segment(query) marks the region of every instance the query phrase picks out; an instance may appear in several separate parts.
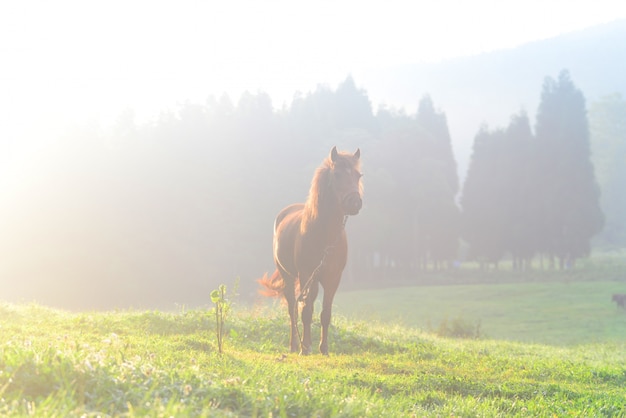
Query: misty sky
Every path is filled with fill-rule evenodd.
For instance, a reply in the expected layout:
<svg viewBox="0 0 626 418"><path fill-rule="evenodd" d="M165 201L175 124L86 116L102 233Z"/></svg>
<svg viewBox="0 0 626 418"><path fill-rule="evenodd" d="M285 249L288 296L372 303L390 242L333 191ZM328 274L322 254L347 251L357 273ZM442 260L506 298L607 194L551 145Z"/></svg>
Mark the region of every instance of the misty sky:
<svg viewBox="0 0 626 418"><path fill-rule="evenodd" d="M421 3L391 0L383 2L335 1L298 2L294 1L99 1L72 1L27 1L3 2L0 6L0 111L3 121L0 125L0 137L19 141L41 133L38 129L56 127L90 118L105 123L126 108L134 108L140 118L153 116L160 110L184 101L203 102L210 93L219 96L225 92L236 102L243 91L265 91L271 95L275 108L290 103L294 93L312 91L319 83L334 87L350 73L368 92L375 109L385 98L385 91L371 91L363 81L377 70L409 63L434 61L514 46L626 17L626 2L605 0L577 1L528 0L524 1L448 0ZM386 103L412 110L413 103Z"/></svg>

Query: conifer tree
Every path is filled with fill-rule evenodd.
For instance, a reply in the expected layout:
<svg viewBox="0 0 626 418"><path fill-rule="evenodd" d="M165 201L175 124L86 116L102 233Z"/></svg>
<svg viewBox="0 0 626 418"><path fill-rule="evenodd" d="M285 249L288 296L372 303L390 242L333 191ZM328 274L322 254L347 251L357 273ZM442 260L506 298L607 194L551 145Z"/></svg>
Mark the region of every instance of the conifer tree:
<svg viewBox="0 0 626 418"><path fill-rule="evenodd" d="M502 129L491 131L484 125L475 137L473 151L461 198L462 213L461 234L470 247L470 256L482 263L488 262L497 264L505 253L507 218L508 214L506 210L507 201L506 197L509 186L507 173L509 166L504 156L506 134Z"/></svg>
<svg viewBox="0 0 626 418"><path fill-rule="evenodd" d="M432 157L441 162L445 165L445 174L447 182L451 192L456 196L459 189L459 182L456 162L454 158L449 130L445 113L436 111L430 95L426 95L422 99L419 104L416 117L418 124L425 132L429 144L428 148Z"/></svg>
<svg viewBox="0 0 626 418"><path fill-rule="evenodd" d="M431 98L427 95L420 101L416 118L420 136L420 163L415 167L417 201L416 210L416 240L423 259L427 254L436 267L440 267L442 263L451 261L456 258L458 248L460 215L455 200L458 190L458 177L456 163L453 154L446 116L443 112L436 111Z"/></svg>
<svg viewBox="0 0 626 418"><path fill-rule="evenodd" d="M618 248L626 246L626 184L626 102L619 93L598 100L591 105L589 117L591 130L592 152L592 158L596 171L597 179L602 191L601 198L601 205L606 218L605 226L599 238L599 243L610 248Z"/></svg>
<svg viewBox="0 0 626 418"><path fill-rule="evenodd" d="M568 71L563 70L557 80L547 77L544 84L536 122L536 135L541 157L538 161L538 169L542 176L541 186L539 196L543 204L540 223L542 249L551 258L556 257L562 267L580 257L586 256L590 251L590 240L603 227L603 216L599 204L599 189L596 183L593 166L590 157L589 130L584 96L572 81Z"/></svg>

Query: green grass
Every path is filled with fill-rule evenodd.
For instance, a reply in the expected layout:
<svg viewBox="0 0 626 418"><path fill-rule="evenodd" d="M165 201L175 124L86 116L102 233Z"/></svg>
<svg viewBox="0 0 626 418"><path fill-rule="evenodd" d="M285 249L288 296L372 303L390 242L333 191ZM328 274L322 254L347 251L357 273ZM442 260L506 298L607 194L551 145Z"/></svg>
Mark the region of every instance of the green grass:
<svg viewBox="0 0 626 418"><path fill-rule="evenodd" d="M613 281L589 281L561 282L550 282L514 283L478 285L430 286L344 292L338 294L335 300L335 311L354 319L377 320L396 323L425 330L437 330L443 321L459 321L474 327L479 326L480 335L487 338L558 345L571 345L604 342L626 343L626 312L611 301L612 293L626 293L626 283Z"/></svg>
<svg viewBox="0 0 626 418"><path fill-rule="evenodd" d="M287 322L283 307L235 310L226 322L225 354L217 354L213 318L208 311L83 313L68 313L36 305L0 305L0 416L183 416L347 416L626 416L626 344L615 342L594 343L572 347L526 344L506 341L449 339L397 324L350 320L337 315L331 328L331 357L315 355L304 357L287 353Z"/></svg>

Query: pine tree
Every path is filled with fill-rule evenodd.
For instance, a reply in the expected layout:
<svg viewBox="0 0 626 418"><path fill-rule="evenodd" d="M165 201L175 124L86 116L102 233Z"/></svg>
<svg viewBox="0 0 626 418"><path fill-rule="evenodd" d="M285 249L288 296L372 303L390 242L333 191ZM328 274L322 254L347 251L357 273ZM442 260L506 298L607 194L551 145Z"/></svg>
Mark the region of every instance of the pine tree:
<svg viewBox="0 0 626 418"><path fill-rule="evenodd" d="M463 238L470 245L470 256L482 263L489 262L497 264L505 252L507 217L507 191L509 187L508 176L509 164L505 157L506 135L504 130L489 131L487 127L483 125L475 138L473 151L461 199L462 212L461 233Z"/></svg>
<svg viewBox="0 0 626 418"><path fill-rule="evenodd" d="M506 175L507 187L503 189L507 222L505 235L506 247L512 256L514 268L518 270L523 270L529 266L530 262L537 250L537 238L538 232L537 217L539 210L537 191L537 187L539 180L539 172L535 169L534 164L537 148L530 126L530 122L526 113L522 112L511 117L510 123L505 133L506 145L505 151L508 168Z"/></svg>
<svg viewBox="0 0 626 418"><path fill-rule="evenodd" d="M430 155L437 160L442 162L445 166L445 172L446 180L450 189L455 197L459 190L459 182L456 162L454 158L449 130L445 113L436 111L430 95L426 95L422 99L419 104L416 118L419 126L425 131L429 145Z"/></svg>
<svg viewBox="0 0 626 418"><path fill-rule="evenodd" d="M415 167L417 201L416 210L416 240L418 244L418 250L424 260L427 254L436 267L445 262L450 262L456 258L458 247L460 213L455 201L458 190L458 178L456 162L453 154L446 116L443 112L436 111L430 97L425 95L420 102L416 119L420 134L420 154L421 162Z"/></svg>
<svg viewBox="0 0 626 418"><path fill-rule="evenodd" d="M564 70L560 74L558 80L546 78L537 115L536 128L536 135L541 154L538 164L538 169L542 176L540 198L543 205L541 212L542 249L551 258L556 257L562 267L578 258L589 254L591 237L600 231L603 225L603 217L599 204L599 189L596 183L593 166L590 159L590 148L589 131L584 96L572 81L568 71Z"/></svg>
<svg viewBox="0 0 626 418"><path fill-rule="evenodd" d="M358 89L353 78L349 75L343 82L339 84L335 93L335 102L334 111L335 125L337 129L342 130L357 129L372 130L374 125L374 117L372 111L371 104L366 91L362 89Z"/></svg>
<svg viewBox="0 0 626 418"><path fill-rule="evenodd" d="M591 105L589 117L590 121L592 146L592 158L596 171L596 175L602 191L601 198L601 205L606 217L605 227L599 237L600 245L614 248L618 248L626 246L626 184L626 103L619 93L603 98Z"/></svg>

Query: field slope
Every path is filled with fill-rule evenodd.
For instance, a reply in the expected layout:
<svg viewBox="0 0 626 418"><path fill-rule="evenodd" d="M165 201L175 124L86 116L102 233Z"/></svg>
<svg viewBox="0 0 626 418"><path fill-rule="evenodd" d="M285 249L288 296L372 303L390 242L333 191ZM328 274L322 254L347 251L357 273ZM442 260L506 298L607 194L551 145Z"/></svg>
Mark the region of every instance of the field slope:
<svg viewBox="0 0 626 418"><path fill-rule="evenodd" d="M612 293L626 293L626 283L622 281L586 281L557 281L437 286L423 286L340 292L336 297L334 310L350 318L365 320L373 319L401 324L408 327L436 331L445 323L461 325L467 328L478 327L479 335L484 338L566 346L583 344L612 342L622 344L626 343L626 312L611 301Z"/></svg>
<svg viewBox="0 0 626 418"><path fill-rule="evenodd" d="M624 416L626 412L626 346L614 343L595 344L570 348L483 340L446 339L405 327L336 318L331 335L331 356L314 355L306 357L285 353L287 325L282 309L264 308L234 311L227 320L228 333L224 355L217 354L212 318L208 311L84 313L69 313L32 305L1 304L0 313L0 415L5 416L395 416Z"/></svg>

